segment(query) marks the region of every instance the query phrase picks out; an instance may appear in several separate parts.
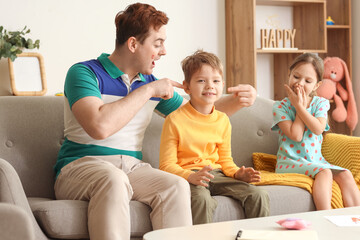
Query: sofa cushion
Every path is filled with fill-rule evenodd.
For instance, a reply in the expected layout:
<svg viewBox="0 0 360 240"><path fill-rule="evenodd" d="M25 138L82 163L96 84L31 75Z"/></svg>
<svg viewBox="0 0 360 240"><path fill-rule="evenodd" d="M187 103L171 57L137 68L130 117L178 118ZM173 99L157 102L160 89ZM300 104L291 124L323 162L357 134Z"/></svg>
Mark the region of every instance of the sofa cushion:
<svg viewBox="0 0 360 240"><path fill-rule="evenodd" d="M87 216L88 202L84 201L72 200L55 200L44 198L28 198L30 206L37 221L47 236L53 238L68 239L89 238L87 226Z"/></svg>
<svg viewBox="0 0 360 240"><path fill-rule="evenodd" d="M316 209L313 200L312 196L307 190L297 187L290 186L270 185L263 186L257 186L268 192L270 200L270 216L277 215L296 213L300 212L315 211Z"/></svg>
<svg viewBox="0 0 360 240"><path fill-rule="evenodd" d="M37 221L48 237L66 239L72 239L89 238L87 226L87 217L88 201L71 200L55 200L44 198L28 198L30 206ZM130 204L131 226L131 237L142 237L147 232L151 231L152 227L150 217L151 208L143 203L135 201L131 201Z"/></svg>
<svg viewBox="0 0 360 240"><path fill-rule="evenodd" d="M270 200L270 216L276 215L296 213L300 212L313 211L315 210L315 206L313 202L312 195L308 191L301 188L289 186L269 185L264 186L257 186L268 192ZM245 215L243 208L239 207L240 203L232 198L223 196L213 196L218 202L218 206L214 213L213 221L216 222L244 219Z"/></svg>

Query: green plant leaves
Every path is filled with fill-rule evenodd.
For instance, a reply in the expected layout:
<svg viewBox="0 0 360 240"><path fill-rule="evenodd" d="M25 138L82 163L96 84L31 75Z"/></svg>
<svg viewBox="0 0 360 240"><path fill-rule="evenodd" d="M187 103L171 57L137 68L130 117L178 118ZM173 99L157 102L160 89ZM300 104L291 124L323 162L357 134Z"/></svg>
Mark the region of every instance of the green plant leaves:
<svg viewBox="0 0 360 240"><path fill-rule="evenodd" d="M30 29L27 29L27 26L24 27L22 31L8 31L2 26L0 26L0 59L3 58L9 58L13 61L15 60L17 56L16 55L21 53L24 48L28 49L32 49L36 48L39 49L40 45L40 40L35 40L35 42L31 39L30 38L26 39L25 36L26 34L30 33Z"/></svg>

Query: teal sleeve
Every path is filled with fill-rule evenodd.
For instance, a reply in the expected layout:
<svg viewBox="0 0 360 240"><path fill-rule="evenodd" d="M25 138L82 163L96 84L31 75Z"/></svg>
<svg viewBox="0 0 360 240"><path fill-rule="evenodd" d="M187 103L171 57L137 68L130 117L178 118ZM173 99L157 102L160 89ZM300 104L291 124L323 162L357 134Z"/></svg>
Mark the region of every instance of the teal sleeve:
<svg viewBox="0 0 360 240"><path fill-rule="evenodd" d="M328 99L323 98L319 98L318 104L317 104L315 109L316 109L315 113L313 114L316 118L321 117L327 119L328 119L328 112L330 108L330 103ZM324 131L326 131L330 130L330 126L328 125L328 121L326 121L326 125Z"/></svg>
<svg viewBox="0 0 360 240"><path fill-rule="evenodd" d="M183 98L176 92L174 92L173 98L166 100L161 99L155 109L166 116L170 114L172 112L180 107L183 101Z"/></svg>
<svg viewBox="0 0 360 240"><path fill-rule="evenodd" d="M80 63L79 63L72 66L69 70L66 77L64 89L64 93L68 100L71 108L74 103L80 99L87 96L93 96L101 98L101 94L98 85L97 79L94 73L86 66Z"/></svg>
<svg viewBox="0 0 360 240"><path fill-rule="evenodd" d="M328 117L328 112L330 108L330 104L328 99L322 98L320 98L317 104L315 113L314 115L316 118L321 117L325 118L326 120Z"/></svg>
<svg viewBox="0 0 360 240"><path fill-rule="evenodd" d="M291 116L291 111L289 111L289 104L288 104L286 99L282 99L284 100L274 102L272 110L273 110L273 124L271 128L271 130L278 130L279 128L277 124L280 122L289 120L293 121L292 117Z"/></svg>

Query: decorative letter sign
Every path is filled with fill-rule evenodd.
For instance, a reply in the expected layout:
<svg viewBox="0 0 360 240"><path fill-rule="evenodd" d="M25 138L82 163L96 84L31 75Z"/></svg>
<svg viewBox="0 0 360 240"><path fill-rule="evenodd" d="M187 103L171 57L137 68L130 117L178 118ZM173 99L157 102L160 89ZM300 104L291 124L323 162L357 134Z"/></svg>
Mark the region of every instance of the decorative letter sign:
<svg viewBox="0 0 360 240"><path fill-rule="evenodd" d="M283 48L289 49L289 48L286 47L286 45L289 41L290 45L290 49L291 49L294 50L298 49L294 47L294 42L296 31L296 29L260 29L261 41L261 49L275 49L273 48L280 49L278 48L283 49Z"/></svg>

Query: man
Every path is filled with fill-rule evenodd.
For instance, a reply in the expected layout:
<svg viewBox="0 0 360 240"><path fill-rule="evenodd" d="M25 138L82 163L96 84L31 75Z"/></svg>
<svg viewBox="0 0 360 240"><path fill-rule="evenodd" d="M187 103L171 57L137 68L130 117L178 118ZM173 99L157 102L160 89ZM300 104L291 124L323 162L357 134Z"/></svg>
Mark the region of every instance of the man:
<svg viewBox="0 0 360 240"><path fill-rule="evenodd" d="M129 203L132 199L148 204L152 208L151 217L153 229L191 225L190 191L187 182L180 177L160 171L141 161L142 157L141 150L144 133L155 109L166 116L186 102L174 91L174 87L182 88L181 84L166 78L157 80L152 74L156 61L166 54L164 43L166 36L165 26L168 21L167 15L146 4L137 3L127 7L123 12L118 13L115 19L116 29L116 47L111 55L103 54L97 59L76 64L69 69L65 83L65 141L61 148L55 168L57 175L55 190L57 199L76 199L89 201L88 218L89 235L92 240L105 240L130 239L130 220ZM256 95L255 90L249 85L230 88L235 94L221 100L216 105L218 109L230 114L245 106L249 106L255 101Z"/></svg>

